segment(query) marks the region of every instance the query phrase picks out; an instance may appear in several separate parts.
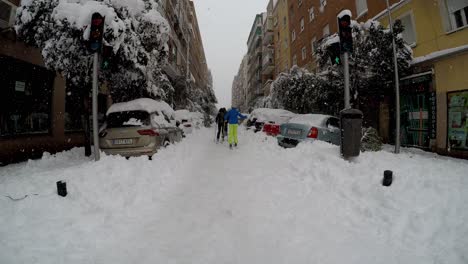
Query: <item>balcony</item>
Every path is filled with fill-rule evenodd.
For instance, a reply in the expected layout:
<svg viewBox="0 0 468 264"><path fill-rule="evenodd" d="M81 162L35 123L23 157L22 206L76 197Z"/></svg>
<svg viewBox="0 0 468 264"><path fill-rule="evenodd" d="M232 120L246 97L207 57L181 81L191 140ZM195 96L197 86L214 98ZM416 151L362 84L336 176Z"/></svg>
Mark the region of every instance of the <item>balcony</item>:
<svg viewBox="0 0 468 264"><path fill-rule="evenodd" d="M266 21L264 25L264 33L263 44L266 45L272 44L274 39L274 21L273 16L268 16Z"/></svg>

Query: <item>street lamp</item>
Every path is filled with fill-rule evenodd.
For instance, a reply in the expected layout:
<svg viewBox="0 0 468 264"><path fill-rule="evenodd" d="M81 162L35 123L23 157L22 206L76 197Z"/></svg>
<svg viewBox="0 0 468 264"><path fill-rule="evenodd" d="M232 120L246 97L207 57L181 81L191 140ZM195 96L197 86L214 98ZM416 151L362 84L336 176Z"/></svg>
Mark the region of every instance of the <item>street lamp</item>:
<svg viewBox="0 0 468 264"><path fill-rule="evenodd" d="M396 120L395 143L395 152L396 154L400 153L400 102L399 79L398 68L397 59L396 46L393 31L393 23L390 10L389 1L390 0L386 0L387 10L389 22L390 31L392 38L392 44L394 60L395 83L396 109Z"/></svg>

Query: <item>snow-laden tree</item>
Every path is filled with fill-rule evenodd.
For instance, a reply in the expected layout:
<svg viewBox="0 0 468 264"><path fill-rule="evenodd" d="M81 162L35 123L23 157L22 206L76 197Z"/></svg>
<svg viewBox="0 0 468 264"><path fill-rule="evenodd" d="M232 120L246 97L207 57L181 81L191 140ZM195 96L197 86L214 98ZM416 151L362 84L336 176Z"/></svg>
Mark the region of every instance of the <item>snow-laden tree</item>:
<svg viewBox="0 0 468 264"><path fill-rule="evenodd" d="M391 94L394 88L394 68L392 42L392 35L389 30L385 28L376 21L369 20L365 23L352 22L353 34L354 52L350 54L350 86L352 97L351 99L356 108L358 103L365 104L366 96L381 96ZM341 65L332 65L327 50L328 46L334 42L339 40L336 34L323 40L319 46L317 54L319 66L319 74L326 76L331 76L329 72L340 73L331 78L326 78L333 86L342 85L344 73ZM395 37L399 75L403 77L411 72L412 50L403 40L402 35L404 28L400 20L395 20L393 36Z"/></svg>
<svg viewBox="0 0 468 264"><path fill-rule="evenodd" d="M27 43L41 49L45 64L48 68L59 72L66 78L69 85L83 88L89 86L92 55L87 49L86 42L89 36L91 17L92 13L98 12L105 17L105 24L104 43L112 48L113 52L111 70L101 71L100 79L106 81L110 87L116 101L128 100L136 97L149 96L156 98L166 99L173 93L173 89L161 69L167 59L168 50L167 45L169 27L167 22L158 11L158 0L23 0L20 8L18 8L16 30L19 37Z"/></svg>
<svg viewBox="0 0 468 264"><path fill-rule="evenodd" d="M341 101L336 99L337 95L341 97L343 87L339 85L333 85L326 80L332 77L326 76L320 76L309 72L305 69L294 66L289 73L281 73L272 84L270 96L265 99L267 107L284 109L299 113L305 113L316 112L336 114L342 107Z"/></svg>
<svg viewBox="0 0 468 264"><path fill-rule="evenodd" d="M296 66L291 69L290 73L281 73L273 83L270 96L264 100L271 108L282 108L299 113L318 112L337 115L344 106L344 77L342 65L333 65L327 52L327 48L333 43L339 41L339 37L335 34L322 40L318 48L317 55L318 66L317 73L311 73ZM372 96L384 96L392 93L394 85L394 75L392 41L392 36L389 30L384 28L377 21L370 21L360 24L354 21L352 22L353 31L354 51L350 57L350 74L352 103L356 107L367 103ZM400 21L396 20L394 28L400 77L407 74L411 71L412 49L404 43L401 34L404 29Z"/></svg>

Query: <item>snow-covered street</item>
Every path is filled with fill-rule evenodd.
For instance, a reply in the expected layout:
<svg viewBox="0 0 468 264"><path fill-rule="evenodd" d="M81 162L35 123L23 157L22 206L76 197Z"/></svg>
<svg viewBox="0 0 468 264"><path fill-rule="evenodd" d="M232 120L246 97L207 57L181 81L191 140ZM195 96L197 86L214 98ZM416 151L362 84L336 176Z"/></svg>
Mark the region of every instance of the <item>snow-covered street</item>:
<svg viewBox="0 0 468 264"><path fill-rule="evenodd" d="M213 143L214 129L197 130L182 142L161 151L150 161L144 157L127 160L121 157L105 156L97 163L83 156L83 149L77 149L54 156L46 155L43 159L0 168L0 264L29 263L114 263L175 263L179 264L238 263L393 263L468 263L468 162L406 149L399 156L387 151L364 153L352 163L340 159L338 147L320 142L300 145L294 149L283 149L277 146L275 140L243 129L239 131L240 147L231 151L226 145ZM390 189L380 185L384 170L394 170L395 180ZM57 196L55 183L60 180L66 181L69 193L65 198ZM26 199L14 201L6 196L16 199L27 195Z"/></svg>

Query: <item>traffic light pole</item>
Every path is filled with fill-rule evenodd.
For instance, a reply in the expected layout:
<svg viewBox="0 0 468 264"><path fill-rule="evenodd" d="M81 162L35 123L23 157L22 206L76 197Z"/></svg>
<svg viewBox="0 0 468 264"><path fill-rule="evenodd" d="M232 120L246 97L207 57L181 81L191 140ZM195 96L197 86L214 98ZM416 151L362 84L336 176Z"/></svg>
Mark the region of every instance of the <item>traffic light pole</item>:
<svg viewBox="0 0 468 264"><path fill-rule="evenodd" d="M95 161L99 161L100 159L99 141L99 137L98 116L98 71L99 57L98 52L95 52L93 56L94 56L93 61L93 70L92 83L93 87L92 88L92 103L93 125L93 133L94 147Z"/></svg>
<svg viewBox="0 0 468 264"><path fill-rule="evenodd" d="M393 59L394 63L395 81L395 104L396 102L395 111L396 115L395 120L396 118L395 139L395 152L396 154L400 153L400 99L399 76L398 69L397 56L395 43L395 39L393 33L393 23L392 19L388 0L386 0L388 17L389 23L390 32L392 36Z"/></svg>
<svg viewBox="0 0 468 264"><path fill-rule="evenodd" d="M344 101L345 109L349 109L351 108L350 101L350 84L349 65L349 52L344 52L343 54L343 58L344 78Z"/></svg>

